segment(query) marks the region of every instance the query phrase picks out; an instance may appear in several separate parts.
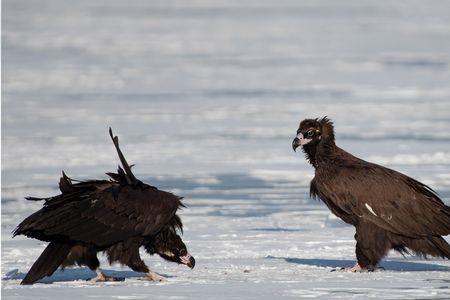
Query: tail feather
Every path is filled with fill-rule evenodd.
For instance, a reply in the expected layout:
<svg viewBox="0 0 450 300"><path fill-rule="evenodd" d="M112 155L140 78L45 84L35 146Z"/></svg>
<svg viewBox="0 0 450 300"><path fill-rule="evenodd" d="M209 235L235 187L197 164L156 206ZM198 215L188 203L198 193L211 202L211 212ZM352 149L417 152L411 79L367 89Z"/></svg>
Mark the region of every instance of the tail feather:
<svg viewBox="0 0 450 300"><path fill-rule="evenodd" d="M72 191L73 191L72 180L66 175L64 171L62 171L62 177L60 178L59 187L61 192L64 193L68 193Z"/></svg>
<svg viewBox="0 0 450 300"><path fill-rule="evenodd" d="M131 168L127 162L119 146L119 140L117 136L114 136L111 127L109 129L109 133L111 138L113 142L121 162L125 175L126 180L128 184L135 184L139 182L134 175L131 170ZM119 169L119 174L120 172L120 167Z"/></svg>
<svg viewBox="0 0 450 300"><path fill-rule="evenodd" d="M445 239L440 236L430 236L417 239L404 237L396 236L395 244L397 244L393 249L403 254L409 254L410 250L417 255L422 257L427 258L427 256L438 257L450 259L450 246Z"/></svg>
<svg viewBox="0 0 450 300"><path fill-rule="evenodd" d="M430 237L429 240L433 243L437 250L439 250L439 256L442 256L440 257L445 258L450 259L450 246L443 237Z"/></svg>
<svg viewBox="0 0 450 300"><path fill-rule="evenodd" d="M46 276L51 276L54 272L61 264L67 256L70 251L71 246L67 244L63 244L55 242L51 242L45 249L33 265L21 283L23 285L28 284L32 284L42 278Z"/></svg>

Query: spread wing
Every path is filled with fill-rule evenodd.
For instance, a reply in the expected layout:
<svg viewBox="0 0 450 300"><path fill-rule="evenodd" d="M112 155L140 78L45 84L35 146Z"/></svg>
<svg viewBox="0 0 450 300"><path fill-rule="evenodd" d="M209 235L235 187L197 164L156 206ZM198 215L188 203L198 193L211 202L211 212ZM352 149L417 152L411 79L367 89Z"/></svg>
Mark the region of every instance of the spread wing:
<svg viewBox="0 0 450 300"><path fill-rule="evenodd" d="M395 233L411 237L445 235L450 234L450 208L446 206L434 191L427 186L403 174L375 164L365 162L361 164L356 164L352 167L348 166L341 168L336 176L324 188L326 194L331 195L333 202L343 210L360 218L365 218L378 226Z"/></svg>
<svg viewBox="0 0 450 300"><path fill-rule="evenodd" d="M26 219L19 225L14 234L23 234L43 240L53 240L58 239L68 241L74 241L86 243L101 247L110 245L134 236L146 236L155 234L170 222L175 216L177 209L181 205L180 198L173 194L143 185L137 186L121 186L116 183L108 181L94 181L90 182L84 182L72 185L70 191L46 200L43 208Z"/></svg>
<svg viewBox="0 0 450 300"><path fill-rule="evenodd" d="M147 236L155 234L165 226L171 226L181 228L181 222L176 215L176 210L182 205L178 196L158 189L143 183L134 176L119 146L118 136L114 136L110 127L109 132L123 167L119 167L117 173L106 173L114 180L92 180L73 184L71 179L63 173L59 185L62 194L54 197L43 199L30 197L26 199L36 201L45 200L44 207L24 220L14 231L14 235L22 234L45 241L80 242L102 247L108 246L135 236Z"/></svg>

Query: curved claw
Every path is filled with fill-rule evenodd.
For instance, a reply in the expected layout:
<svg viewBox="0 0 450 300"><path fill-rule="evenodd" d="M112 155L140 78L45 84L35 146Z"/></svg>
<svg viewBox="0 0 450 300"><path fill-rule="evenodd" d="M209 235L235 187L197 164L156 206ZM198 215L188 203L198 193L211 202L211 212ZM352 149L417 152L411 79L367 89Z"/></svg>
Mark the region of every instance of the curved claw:
<svg viewBox="0 0 450 300"><path fill-rule="evenodd" d="M118 277L108 276L104 275L98 268L96 271L96 277L89 279L86 281L97 282L110 282L123 281L126 279L122 277Z"/></svg>
<svg viewBox="0 0 450 300"><path fill-rule="evenodd" d="M361 267L357 262L353 267L342 268L336 269L331 270L331 272L347 272L360 273L375 272L380 270L384 270L384 268L380 267L365 268Z"/></svg>
<svg viewBox="0 0 450 300"><path fill-rule="evenodd" d="M163 282L168 280L164 277L154 272L150 271L143 277L143 280L159 282Z"/></svg>

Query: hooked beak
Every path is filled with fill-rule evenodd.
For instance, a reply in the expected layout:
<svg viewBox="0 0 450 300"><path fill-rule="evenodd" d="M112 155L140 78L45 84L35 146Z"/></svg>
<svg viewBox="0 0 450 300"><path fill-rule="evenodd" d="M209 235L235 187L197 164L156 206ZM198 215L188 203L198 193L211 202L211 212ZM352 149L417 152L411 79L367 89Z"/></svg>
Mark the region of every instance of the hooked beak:
<svg viewBox="0 0 450 300"><path fill-rule="evenodd" d="M189 254L188 254L184 256L179 257L182 264L184 264L192 269L193 269L195 265L195 261L194 257Z"/></svg>
<svg viewBox="0 0 450 300"><path fill-rule="evenodd" d="M296 151L296 150L299 146L303 146L309 143L312 139L310 139L304 138L303 134L302 133L298 133L296 137L294 139L292 143L293 150Z"/></svg>
<svg viewBox="0 0 450 300"><path fill-rule="evenodd" d="M294 151L295 152L297 148L301 145L300 140L298 137L295 137L292 143L292 147Z"/></svg>

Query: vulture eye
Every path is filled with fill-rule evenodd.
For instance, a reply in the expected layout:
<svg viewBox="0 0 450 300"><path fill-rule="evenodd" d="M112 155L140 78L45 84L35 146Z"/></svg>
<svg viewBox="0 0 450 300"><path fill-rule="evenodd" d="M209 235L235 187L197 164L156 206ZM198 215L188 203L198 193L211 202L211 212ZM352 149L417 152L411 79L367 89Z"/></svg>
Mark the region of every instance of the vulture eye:
<svg viewBox="0 0 450 300"><path fill-rule="evenodd" d="M314 131L313 130L309 130L306 132L306 136L308 137L312 137L314 135Z"/></svg>

